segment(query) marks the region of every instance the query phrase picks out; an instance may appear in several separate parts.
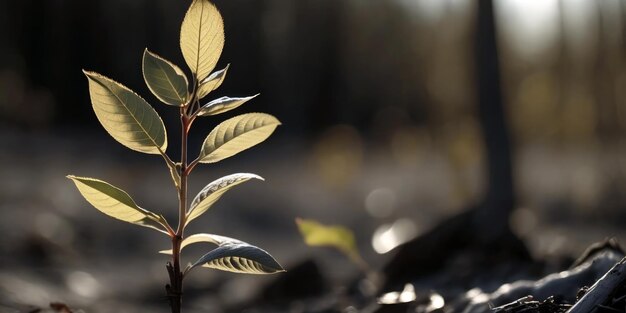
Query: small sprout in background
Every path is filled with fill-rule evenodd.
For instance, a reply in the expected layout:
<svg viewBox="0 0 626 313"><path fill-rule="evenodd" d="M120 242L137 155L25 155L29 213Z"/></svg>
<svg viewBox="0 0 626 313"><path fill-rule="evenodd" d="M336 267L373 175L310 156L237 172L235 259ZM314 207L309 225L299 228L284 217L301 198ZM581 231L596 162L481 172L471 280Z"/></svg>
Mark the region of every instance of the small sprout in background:
<svg viewBox="0 0 626 313"><path fill-rule="evenodd" d="M179 202L177 227L173 228L163 216L141 207L123 190L99 179L68 175L87 202L106 215L130 223L154 229L170 237L172 248L160 252L172 256L166 266L171 281L166 287L172 313L181 313L183 279L197 266L232 272L254 274L271 274L285 271L275 259L263 249L235 239L212 234L201 233L185 237L184 231L189 222L201 216L228 190L251 179L264 180L259 175L245 173L232 174L215 180L202 189L189 205L188 200L188 177L199 163L215 163L244 151L262 142L270 136L280 123L274 116L262 113L251 113L239 115L222 122L209 133L203 143L198 157L189 163L187 152L187 142L191 127L196 118L220 114L237 108L257 96L241 97L222 97L201 105L200 100L219 87L225 79L229 65L221 70L213 72L224 46L224 27L222 18L216 7L207 0L194 0L181 23L180 46L184 59L192 73L190 81L181 68L145 48L141 68L147 86L157 99L175 109L181 117L181 160L175 163L166 153L168 146L167 131L162 119L148 102L126 86L95 72L83 71L87 77L92 105L97 118L104 128L116 141L130 149L142 153L159 155L164 159L178 195ZM202 242L212 243L218 246L183 269L180 267L182 250L188 245Z"/></svg>
<svg viewBox="0 0 626 313"><path fill-rule="evenodd" d="M352 231L344 226L336 225L324 225L314 220L297 218L296 223L301 234L306 244L310 246L321 247L330 247L338 250L346 256L367 275L371 274L371 268L368 263L364 261L357 247L355 237Z"/></svg>

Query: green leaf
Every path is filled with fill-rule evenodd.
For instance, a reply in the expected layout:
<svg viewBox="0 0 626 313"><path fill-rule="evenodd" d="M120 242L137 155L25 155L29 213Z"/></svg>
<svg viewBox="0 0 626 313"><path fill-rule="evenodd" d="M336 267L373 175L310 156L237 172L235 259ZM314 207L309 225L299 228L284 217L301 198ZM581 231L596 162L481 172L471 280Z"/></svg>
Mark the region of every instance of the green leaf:
<svg viewBox="0 0 626 313"><path fill-rule="evenodd" d="M255 174L243 173L239 173L226 176L218 179L210 183L201 190L191 203L189 211L187 215L186 225L192 220L203 214L205 212L217 201L218 201L225 192L234 187L251 179L265 180L263 178Z"/></svg>
<svg viewBox="0 0 626 313"><path fill-rule="evenodd" d="M215 6L207 0L194 0L187 12L182 23L181 29L180 40L181 51L186 62L192 71L196 76L197 81L202 81L214 68L222 52L224 44L224 27L222 18L219 12Z"/></svg>
<svg viewBox="0 0 626 313"><path fill-rule="evenodd" d="M108 183L98 179L70 175L66 176L73 181L81 194L90 204L103 213L114 218L127 222L143 226L152 228L167 234L165 226L166 222L163 217L139 207L127 193L120 189Z"/></svg>
<svg viewBox="0 0 626 313"><path fill-rule="evenodd" d="M357 248L355 238L352 231L345 227L337 225L333 225L327 226L313 220L307 220L298 218L296 221L300 232L303 237L306 244L310 246L324 246L336 248L352 259L361 262L360 255Z"/></svg>
<svg viewBox="0 0 626 313"><path fill-rule="evenodd" d="M175 106L180 106L184 104L188 96L188 82L186 77L182 70L174 64L151 52L145 48L143 56L143 77L148 87L155 96L161 101L167 104Z"/></svg>
<svg viewBox="0 0 626 313"><path fill-rule="evenodd" d="M259 95L257 93L256 95L247 97L232 98L228 97L222 97L214 100L206 104L199 109L198 114L200 116L207 116L220 114L229 111L238 107L248 101Z"/></svg>
<svg viewBox="0 0 626 313"><path fill-rule="evenodd" d="M199 265L209 268L238 273L259 274L271 274L285 271L279 263L268 253L262 249L244 242L233 239L233 240L223 244L203 256L190 267L189 270Z"/></svg>
<svg viewBox="0 0 626 313"><path fill-rule="evenodd" d="M226 75L230 65L229 63L223 70L217 71L213 73L201 82L198 88L198 99L202 99L211 92L215 90L220 87Z"/></svg>
<svg viewBox="0 0 626 313"><path fill-rule="evenodd" d="M269 137L280 123L276 118L268 114L260 113L249 113L234 117L223 122L213 129L204 141L199 158L201 163L214 163L234 155L251 147L263 141Z"/></svg>
<svg viewBox="0 0 626 313"><path fill-rule="evenodd" d="M206 242L214 244L219 246L225 244L229 242L238 242L238 240L231 238L212 234L202 233L198 233L185 238L181 243L180 251L181 251L187 246L193 244L202 242ZM173 250L169 249L170 250L162 250L158 252L162 254L167 254L171 255Z"/></svg>
<svg viewBox="0 0 626 313"><path fill-rule="evenodd" d="M167 139L166 130L161 119L153 108L142 98L126 87L106 77L94 72L83 71L88 78L90 95L94 111L98 119L107 132L116 140L126 147L139 152L151 154L163 154L167 147Z"/></svg>

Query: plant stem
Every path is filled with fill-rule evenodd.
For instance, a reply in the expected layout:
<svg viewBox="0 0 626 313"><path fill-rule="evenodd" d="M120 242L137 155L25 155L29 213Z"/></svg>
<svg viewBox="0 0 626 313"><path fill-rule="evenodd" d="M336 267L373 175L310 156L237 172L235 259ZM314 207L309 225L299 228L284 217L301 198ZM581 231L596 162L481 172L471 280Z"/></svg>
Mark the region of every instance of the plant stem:
<svg viewBox="0 0 626 313"><path fill-rule="evenodd" d="M184 226L186 221L187 201L187 183L189 171L187 157L187 145L190 120L187 114L185 107L181 107L180 111L181 121L181 164L180 177L179 200L179 222L175 236L172 237L172 263L168 263L167 267L170 278L170 284L165 287L170 301L172 313L181 313L183 274L180 268L180 249L182 240L184 236Z"/></svg>
<svg viewBox="0 0 626 313"><path fill-rule="evenodd" d="M182 295L182 279L183 277L180 271L180 249L181 237L177 235L172 237L173 253L173 258L172 263L168 262L166 266L169 274L170 280L170 284L166 285L166 289L167 295L169 300L172 313L181 313Z"/></svg>

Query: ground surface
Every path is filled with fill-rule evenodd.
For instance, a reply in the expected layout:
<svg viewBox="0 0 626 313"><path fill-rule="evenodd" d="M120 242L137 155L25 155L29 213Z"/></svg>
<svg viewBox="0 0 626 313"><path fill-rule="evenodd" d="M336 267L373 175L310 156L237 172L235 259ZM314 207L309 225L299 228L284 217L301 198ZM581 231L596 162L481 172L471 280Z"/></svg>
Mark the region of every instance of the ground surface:
<svg viewBox="0 0 626 313"><path fill-rule="evenodd" d="M98 177L126 189L141 206L175 217L176 197L160 158L133 154L111 143L107 135L70 133L32 134L0 132L0 307L48 306L52 302L62 302L89 312L168 312L163 286L166 281L165 257L155 252L167 247L167 238L155 232L112 220L103 216L81 199L64 175L70 174ZM355 156L335 151L325 151L319 142L296 144L286 139L280 139L214 167L199 168L192 178L191 195L213 179L236 172L253 172L265 177L266 183L254 183L234 189L190 228L190 232L209 232L238 238L263 247L274 255L288 270L311 257L330 284L328 288L341 293L358 275L358 270L335 251L305 247L292 220L296 217L307 217L330 223L342 223L354 229L365 258L377 269L390 258L390 254L377 254L372 248L373 241L383 250L392 243L373 239L372 234L384 232L383 226L400 221L401 234L416 235L463 209L465 203L480 196L480 167L468 167L459 176L437 151L417 153L407 160L395 158L384 149L363 144L363 153ZM616 152L594 152L584 149L551 149L536 146L523 149L517 156L518 189L521 195L521 205L512 223L537 259L547 260L542 271L558 270L562 263L550 263L554 256L578 256L590 243L615 235L626 243L626 233L620 225L626 210L620 210L620 200L610 187L620 181L619 171L609 172L620 154ZM203 312L237 308L256 297L277 278L199 271L187 281L186 312ZM186 250L185 262L190 262L210 247L202 246ZM308 312L314 309L296 300L290 312ZM350 166L334 167L347 159Z"/></svg>

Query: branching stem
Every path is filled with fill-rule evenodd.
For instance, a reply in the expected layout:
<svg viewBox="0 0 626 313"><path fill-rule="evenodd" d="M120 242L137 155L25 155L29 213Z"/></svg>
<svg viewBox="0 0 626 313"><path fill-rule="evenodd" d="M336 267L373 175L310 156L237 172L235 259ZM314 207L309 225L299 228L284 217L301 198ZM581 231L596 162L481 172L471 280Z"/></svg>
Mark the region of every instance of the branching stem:
<svg viewBox="0 0 626 313"><path fill-rule="evenodd" d="M180 180L178 188L179 206L179 222L175 233L172 237L172 263L168 265L168 272L170 275L170 284L166 286L171 308L173 313L180 313L182 301L182 288L184 275L181 271L180 262L180 249L182 241L184 237L184 230L186 222L187 206L187 185L190 169L187 158L187 150L188 136L192 120L190 118L188 110L189 106L196 98L195 87L192 96L192 100L180 107L181 131L181 143Z"/></svg>

